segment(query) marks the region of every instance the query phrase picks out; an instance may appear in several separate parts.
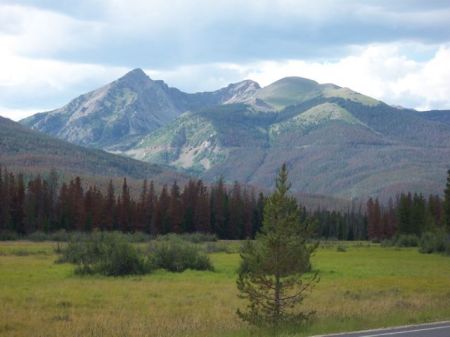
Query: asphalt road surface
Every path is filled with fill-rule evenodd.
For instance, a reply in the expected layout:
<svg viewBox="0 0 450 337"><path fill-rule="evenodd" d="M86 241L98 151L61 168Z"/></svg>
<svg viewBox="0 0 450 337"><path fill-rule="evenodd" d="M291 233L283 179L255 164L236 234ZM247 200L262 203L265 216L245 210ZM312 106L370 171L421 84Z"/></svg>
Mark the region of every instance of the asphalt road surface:
<svg viewBox="0 0 450 337"><path fill-rule="evenodd" d="M335 334L325 336L329 337L385 337L383 336L404 337L408 336L415 337L450 337L450 321L443 322L410 326L405 327L391 328L386 329L370 330L358 332Z"/></svg>

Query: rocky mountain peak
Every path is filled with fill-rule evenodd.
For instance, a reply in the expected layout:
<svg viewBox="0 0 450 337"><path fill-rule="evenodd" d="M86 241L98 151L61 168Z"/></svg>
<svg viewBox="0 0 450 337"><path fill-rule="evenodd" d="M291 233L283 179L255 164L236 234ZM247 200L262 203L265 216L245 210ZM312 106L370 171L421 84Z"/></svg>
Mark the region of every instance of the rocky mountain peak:
<svg viewBox="0 0 450 337"><path fill-rule="evenodd" d="M153 82L150 78L142 69L138 68L137 68L130 71L113 83L122 85L127 86L144 86L149 84Z"/></svg>
<svg viewBox="0 0 450 337"><path fill-rule="evenodd" d="M124 75L120 78L144 78L142 77L148 78L147 74L140 68L135 68Z"/></svg>
<svg viewBox="0 0 450 337"><path fill-rule="evenodd" d="M244 80L236 83L232 83L227 86L228 89L238 91L236 90L244 91L253 90L257 90L261 88L259 84L256 82L252 80Z"/></svg>
<svg viewBox="0 0 450 337"><path fill-rule="evenodd" d="M245 80L240 82L229 84L226 88L222 89L223 92L222 103L225 104L237 103L246 102L253 98L256 92L261 89L260 85L256 82L251 80Z"/></svg>

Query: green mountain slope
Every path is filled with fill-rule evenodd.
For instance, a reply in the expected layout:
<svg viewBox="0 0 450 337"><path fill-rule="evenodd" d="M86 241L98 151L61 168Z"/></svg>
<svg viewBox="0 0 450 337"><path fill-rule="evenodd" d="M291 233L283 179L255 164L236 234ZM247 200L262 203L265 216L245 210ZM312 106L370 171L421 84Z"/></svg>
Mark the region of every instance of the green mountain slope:
<svg viewBox="0 0 450 337"><path fill-rule="evenodd" d="M287 162L290 168L294 189L298 191L351 198L369 195L387 196L403 190L412 190L427 193L439 193L443 182L450 152L450 127L444 124L423 119L419 113L411 111L399 111L382 103L368 106L353 101L335 97L329 98L321 97L301 106L292 106L280 112L261 113L246 105L235 105L223 106L184 115L153 134L146 137L133 148L124 154L140 159L191 170L205 178L213 180L221 176L230 181L237 180L271 189L274 175L281 162Z"/></svg>
<svg viewBox="0 0 450 337"><path fill-rule="evenodd" d="M170 169L120 156L114 155L100 150L88 149L59 140L29 129L8 119L0 117L0 164L14 170L30 172L47 172L53 168L68 175L96 176L107 177L129 177L137 179L149 178L162 183L176 179L184 180L186 177Z"/></svg>
<svg viewBox="0 0 450 337"><path fill-rule="evenodd" d="M275 82L266 87L263 88L256 93L256 97L270 104L278 109L308 101L318 97L329 98L334 97L346 99L355 102L370 106L377 106L380 102L372 98L362 95L347 88L343 88L332 84L320 84L311 80L299 77L286 77Z"/></svg>

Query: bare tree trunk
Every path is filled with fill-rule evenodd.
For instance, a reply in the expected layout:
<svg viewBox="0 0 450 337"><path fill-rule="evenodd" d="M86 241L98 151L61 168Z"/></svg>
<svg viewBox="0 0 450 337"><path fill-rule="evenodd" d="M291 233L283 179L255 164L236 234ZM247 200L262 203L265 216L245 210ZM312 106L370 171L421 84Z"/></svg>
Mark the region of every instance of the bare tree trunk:
<svg viewBox="0 0 450 337"><path fill-rule="evenodd" d="M281 313L281 282L279 273L277 272L275 276L275 302L274 323L275 331L279 330L278 329L279 322Z"/></svg>

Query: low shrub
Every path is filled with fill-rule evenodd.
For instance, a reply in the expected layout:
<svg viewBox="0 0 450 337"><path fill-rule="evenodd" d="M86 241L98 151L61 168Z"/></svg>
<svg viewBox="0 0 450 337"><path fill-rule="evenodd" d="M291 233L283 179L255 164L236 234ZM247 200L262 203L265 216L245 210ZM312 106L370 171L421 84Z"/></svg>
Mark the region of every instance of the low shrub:
<svg viewBox="0 0 450 337"><path fill-rule="evenodd" d="M8 230L1 230L0 233L0 241L12 241L19 240L20 238L19 234L17 232Z"/></svg>
<svg viewBox="0 0 450 337"><path fill-rule="evenodd" d="M395 240L395 246L400 247L418 247L419 245L419 239L417 235L413 234L400 234Z"/></svg>
<svg viewBox="0 0 450 337"><path fill-rule="evenodd" d="M65 231L67 230L62 229L60 230L59 230L49 234L49 240L52 241L62 242L66 242L70 241L72 234L72 233Z"/></svg>
<svg viewBox="0 0 450 337"><path fill-rule="evenodd" d="M109 276L118 276L134 274L143 274L151 271L152 268L150 260L144 257L142 253L138 252L136 248L126 240L124 236L117 233L96 232L92 234L85 239L80 240L72 238L67 247L62 249L62 255L58 261L72 263L77 265L76 273L81 274L92 274L97 273Z"/></svg>
<svg viewBox="0 0 450 337"><path fill-rule="evenodd" d="M420 242L419 251L422 253L432 253L436 252L441 253L446 253L450 248L450 241L448 235L443 231L436 232L427 232L422 235Z"/></svg>
<svg viewBox="0 0 450 337"><path fill-rule="evenodd" d="M180 235L183 240L188 241L194 243L210 242L214 242L217 241L217 236L214 234L208 233L196 232L194 233L188 233L182 234Z"/></svg>
<svg viewBox="0 0 450 337"><path fill-rule="evenodd" d="M337 252L347 252L347 250L346 246L342 245L338 245L336 249Z"/></svg>
<svg viewBox="0 0 450 337"><path fill-rule="evenodd" d="M124 236L125 234L129 242L136 243L141 243L150 241L152 238L149 234L142 232L133 232L131 233L123 234Z"/></svg>
<svg viewBox="0 0 450 337"><path fill-rule="evenodd" d="M157 239L159 241L171 240L175 238L185 241L193 243L213 242L217 241L217 236L214 234L198 232L193 232L195 233L185 233L179 234L171 233L163 235L158 236Z"/></svg>
<svg viewBox="0 0 450 337"><path fill-rule="evenodd" d="M56 251L62 253L57 262L76 264L75 272L79 274L100 274L108 276L117 276L133 274L144 274L150 272L154 269L159 268L174 272L181 272L187 269L202 270L214 270L209 258L199 245L186 241L176 235L167 235L152 241L148 255L137 249L131 243L129 234L101 232L95 232L89 235L80 233L73 235L65 247L58 246Z"/></svg>
<svg viewBox="0 0 450 337"><path fill-rule="evenodd" d="M27 240L37 242L48 241L49 239L49 235L46 233L42 231L36 231L32 233L27 235L25 238Z"/></svg>
<svg viewBox="0 0 450 337"><path fill-rule="evenodd" d="M233 253L233 251L230 246L226 243L222 242L207 242L204 246L204 250L208 253L215 253L222 252L229 253Z"/></svg>
<svg viewBox="0 0 450 337"><path fill-rule="evenodd" d="M187 269L200 270L213 270L213 267L209 258L201 249L200 247L192 243L185 241L174 235L170 236L166 236L162 239L157 240L150 245L150 252L153 262L153 266L174 272L181 272Z"/></svg>
<svg viewBox="0 0 450 337"><path fill-rule="evenodd" d="M380 245L383 247L390 247L395 246L395 238L391 239L385 239L380 242Z"/></svg>

